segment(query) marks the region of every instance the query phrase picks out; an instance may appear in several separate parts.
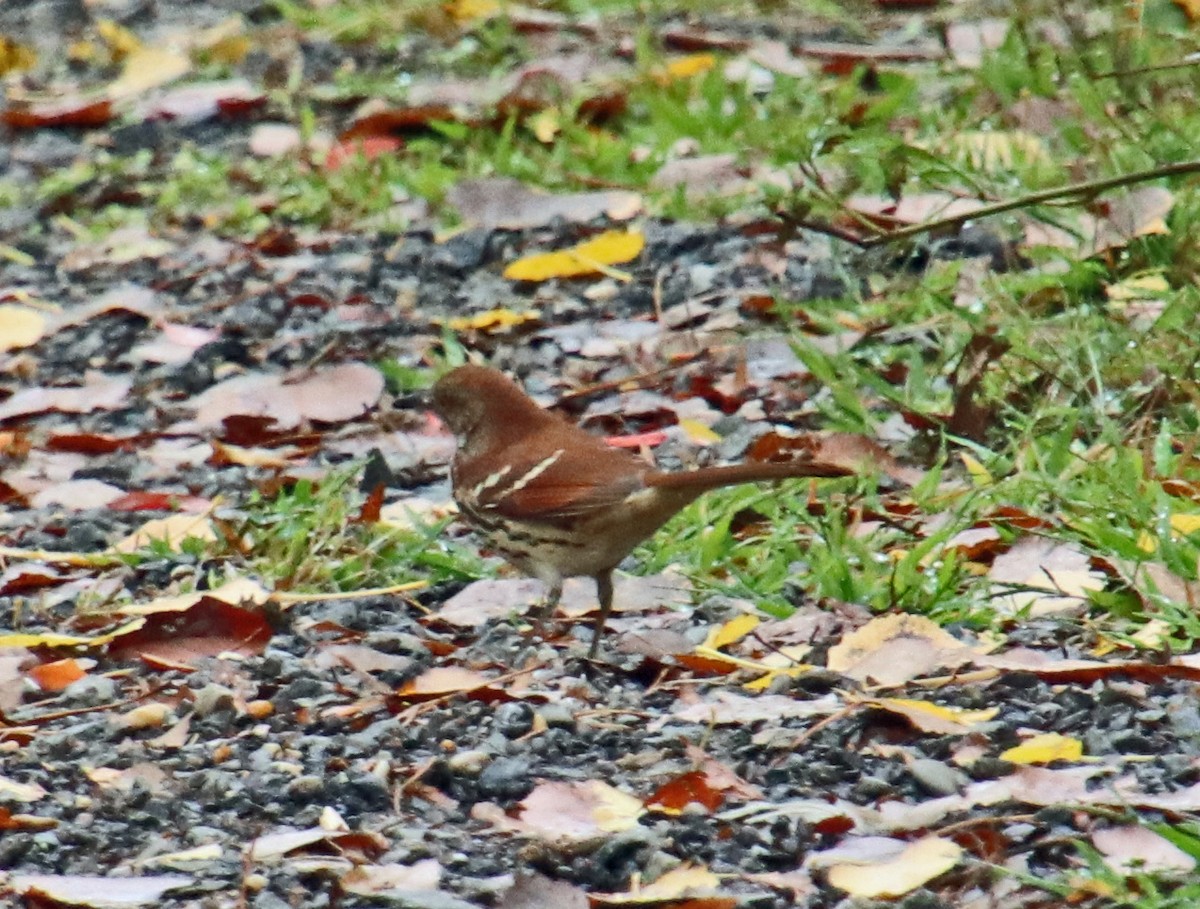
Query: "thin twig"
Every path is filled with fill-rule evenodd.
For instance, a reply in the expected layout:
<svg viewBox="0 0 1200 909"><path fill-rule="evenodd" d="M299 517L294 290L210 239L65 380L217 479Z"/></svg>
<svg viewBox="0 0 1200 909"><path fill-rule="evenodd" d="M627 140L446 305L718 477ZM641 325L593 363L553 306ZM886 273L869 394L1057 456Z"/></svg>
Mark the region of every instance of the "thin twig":
<svg viewBox="0 0 1200 909"><path fill-rule="evenodd" d="M1200 161L1181 162L1107 178L1076 183L1036 192L1005 201L987 204L966 212L928 221L864 238L857 238L842 230L831 225L819 225L804 219L793 220L784 213L782 217L788 224L821 232L855 244L862 248L873 248L946 228L960 225L965 222L1032 206L1082 196L1093 196L1107 190L1163 178L1200 172Z"/></svg>

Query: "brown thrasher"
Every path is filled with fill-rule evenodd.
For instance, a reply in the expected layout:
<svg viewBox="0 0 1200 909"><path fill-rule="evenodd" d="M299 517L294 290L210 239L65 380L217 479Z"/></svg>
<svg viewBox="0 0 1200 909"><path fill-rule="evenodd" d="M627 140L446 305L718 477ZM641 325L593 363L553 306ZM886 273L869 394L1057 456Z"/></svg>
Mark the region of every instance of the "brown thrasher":
<svg viewBox="0 0 1200 909"><path fill-rule="evenodd" d="M448 372L432 388L432 407L457 438L458 448L450 469L453 493L465 521L484 537L485 543L526 574L542 581L549 588L545 604L535 614L539 619L551 613L560 600L564 578L590 575L596 582L600 606L588 657L594 657L613 599L612 572L619 562L680 510L708 490L724 486L793 477L836 476L850 472L844 468L806 461L753 463L670 472L653 469L629 451L616 448L542 408L499 370L469 364Z"/></svg>

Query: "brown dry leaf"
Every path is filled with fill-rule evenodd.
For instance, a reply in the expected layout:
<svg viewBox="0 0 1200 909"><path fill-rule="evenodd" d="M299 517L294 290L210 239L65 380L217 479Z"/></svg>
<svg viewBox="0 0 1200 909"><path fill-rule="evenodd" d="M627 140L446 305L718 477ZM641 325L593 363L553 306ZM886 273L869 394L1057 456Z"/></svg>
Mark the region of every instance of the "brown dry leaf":
<svg viewBox="0 0 1200 909"><path fill-rule="evenodd" d="M52 411L57 412L85 413L97 410L111 410L123 407L133 383L128 378L108 375L90 371L84 374L84 385L71 387L30 387L21 389L0 404L0 420Z"/></svg>
<svg viewBox="0 0 1200 909"><path fill-rule="evenodd" d="M699 805L709 813L716 811L724 802L725 797L722 791L712 785L706 773L701 770L692 770L677 776L658 787L645 802L647 808L669 815L679 815L690 805Z"/></svg>
<svg viewBox="0 0 1200 909"><path fill-rule="evenodd" d="M316 667L321 669L348 668L360 673L391 672L405 672L412 668L414 662L412 658L396 654L385 653L374 648L358 644L329 644L320 648L313 662Z"/></svg>
<svg viewBox="0 0 1200 909"><path fill-rule="evenodd" d="M459 693L465 693L488 687L492 683L492 679L481 673L459 667L443 666L431 668L403 685L396 693L401 697L412 700L426 700Z"/></svg>
<svg viewBox="0 0 1200 909"><path fill-rule="evenodd" d="M987 575L999 591L1006 591L992 600L993 606L1001 615L1027 614L1034 616L1065 612L1086 610L1090 603L1086 593L1103 589L1107 580L1103 573L1090 567L1089 556L1075 545L1042 537L1028 536L1022 538L1007 552L996 557ZM1013 586L1025 589L1012 590Z"/></svg>
<svg viewBox="0 0 1200 909"><path fill-rule="evenodd" d="M380 865L358 865L340 878L340 886L348 892L360 895L372 895L391 890L414 891L436 891L440 885L443 869L437 859L431 858L417 861L410 865L391 863Z"/></svg>
<svg viewBox="0 0 1200 909"><path fill-rule="evenodd" d="M1139 825L1124 825L1104 828L1093 832L1091 836L1093 845L1104 857L1105 864L1117 874L1125 874L1145 872L1153 873L1190 872L1196 868L1196 859L1153 831Z"/></svg>
<svg viewBox="0 0 1200 909"><path fill-rule="evenodd" d="M530 255L510 263L502 274L507 279L538 282L550 279L591 276L613 272L610 266L632 261L640 254L645 244L644 236L638 231L621 231L609 230L567 250Z"/></svg>
<svg viewBox="0 0 1200 909"><path fill-rule="evenodd" d="M1099 202L1100 213L1082 212L1078 215L1076 232L1070 232L1054 225L1032 222L1026 225L1024 243L1026 247L1049 246L1087 257L1122 248L1137 237L1168 233L1165 218L1173 207L1174 197L1170 191L1161 187L1148 186L1131 190L1127 195Z"/></svg>
<svg viewBox="0 0 1200 909"><path fill-rule="evenodd" d="M715 902L703 898L717 896L720 885L720 877L703 866L685 863L664 874L649 885L637 886L625 893L590 893L593 904L601 906L633 906L651 904L672 903L687 900L689 906L696 905L689 901L700 898L705 909L715 909L726 905L731 909L738 904L734 898L720 898Z"/></svg>
<svg viewBox="0 0 1200 909"><path fill-rule="evenodd" d="M645 810L641 801L616 789L601 781L592 780L577 783L545 782L538 785L519 805L518 819L523 830L547 841L562 845L585 843L610 834L635 828Z"/></svg>
<svg viewBox="0 0 1200 909"><path fill-rule="evenodd" d="M382 854L388 845L387 839L381 834L372 831L342 832L315 827L301 830L287 828L260 836L250 842L248 849L248 857L254 861L270 862L282 858L290 853L318 844L324 844L338 851L350 850L361 855L373 856Z"/></svg>
<svg viewBox="0 0 1200 909"><path fill-rule="evenodd" d="M438 620L462 627L479 627L490 620L522 612L534 605L544 596L545 588L539 581L525 578L508 578L504 579L485 579L471 583L446 601L436 614Z"/></svg>
<svg viewBox="0 0 1200 909"><path fill-rule="evenodd" d="M10 104L0 115L0 121L13 129L28 129L74 127L90 128L104 126L112 120L115 114L113 103L107 99L76 95L50 100L28 101L13 99Z"/></svg>
<svg viewBox="0 0 1200 909"><path fill-rule="evenodd" d="M447 192L447 201L458 210L466 223L486 227L517 230L543 226L557 219L570 223L586 223L603 216L612 221L627 221L642 211L643 201L639 193L615 190L566 194L552 194L533 189L516 180L504 177L462 181Z"/></svg>
<svg viewBox="0 0 1200 909"><path fill-rule="evenodd" d="M380 372L362 363L348 363L340 365L286 375L251 373L224 381L200 394L190 403L196 412L195 420L176 428L183 430L199 430L219 427L225 419L232 417L261 417L271 420L275 429L293 428L307 421L338 423L361 417L376 404L383 391L384 381Z"/></svg>
<svg viewBox="0 0 1200 909"><path fill-rule="evenodd" d="M828 871L829 883L853 896L869 898L895 898L906 894L953 868L961 858L963 850L952 841L934 836L927 836L903 848L899 854L874 863L858 862L833 865Z"/></svg>
<svg viewBox="0 0 1200 909"><path fill-rule="evenodd" d="M231 605L255 604L260 605L270 600L270 594L255 580L243 577L229 580L216 587L206 591L198 591L172 596L160 597L146 603L136 603L123 606L116 611L123 615L143 616L165 612L183 612L189 609L205 598L215 599Z"/></svg>
<svg viewBox="0 0 1200 909"><path fill-rule="evenodd" d="M748 459L754 461L786 461L801 458L811 461L816 466L821 466L847 474L881 472L902 483L915 486L924 476L924 471L903 465L878 443L860 434L835 432L825 433L810 433L793 436L786 436L773 431L757 438L747 451Z"/></svg>
<svg viewBox="0 0 1200 909"><path fill-rule="evenodd" d="M45 818L32 815L11 812L9 808L0 806L0 831L11 830L20 830L35 831L52 829L59 825L59 821L53 818ZM3 884L5 879L2 873L0 873L0 884Z"/></svg>
<svg viewBox="0 0 1200 909"><path fill-rule="evenodd" d="M29 307L6 303L0 305L0 352L31 346L42 337L46 329L46 318L37 310Z"/></svg>
<svg viewBox="0 0 1200 909"><path fill-rule="evenodd" d="M191 877L175 875L128 877L111 877L78 875L14 874L5 883L15 893L25 896L30 904L40 904L47 902L91 909L133 909L140 906L154 907L160 905L164 894L176 889L192 886L195 882Z"/></svg>
<svg viewBox="0 0 1200 909"><path fill-rule="evenodd" d="M116 659L140 658L151 665L169 665L185 670L193 667L196 661L232 652L246 656L260 654L273 634L262 612L256 609L245 609L205 596L184 612L160 612L135 620L141 627L116 637L109 643L109 655Z"/></svg>
<svg viewBox="0 0 1200 909"><path fill-rule="evenodd" d="M904 614L895 614L878 617L859 629L847 635L828 652L827 665L829 669L864 683L886 686L899 685L936 670L950 670L972 661L977 654L926 617Z"/></svg>

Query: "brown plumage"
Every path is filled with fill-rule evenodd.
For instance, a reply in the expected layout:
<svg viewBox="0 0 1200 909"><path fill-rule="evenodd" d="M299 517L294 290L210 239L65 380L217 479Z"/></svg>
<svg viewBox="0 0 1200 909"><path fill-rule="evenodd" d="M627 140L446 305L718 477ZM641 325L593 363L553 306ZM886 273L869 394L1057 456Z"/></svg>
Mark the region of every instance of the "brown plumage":
<svg viewBox="0 0 1200 909"><path fill-rule="evenodd" d="M604 441L538 406L514 382L495 369L467 364L444 375L433 388L433 407L459 441L451 469L452 486L463 517L493 548L523 572L544 582L549 590L541 615L546 615L557 606L565 577L588 576L595 579L601 606L589 655L594 656L612 604L612 572L622 559L690 502L706 491L724 486L784 478L843 475L844 469L802 461L783 463L751 463L668 473L652 468L628 451L608 446Z"/></svg>

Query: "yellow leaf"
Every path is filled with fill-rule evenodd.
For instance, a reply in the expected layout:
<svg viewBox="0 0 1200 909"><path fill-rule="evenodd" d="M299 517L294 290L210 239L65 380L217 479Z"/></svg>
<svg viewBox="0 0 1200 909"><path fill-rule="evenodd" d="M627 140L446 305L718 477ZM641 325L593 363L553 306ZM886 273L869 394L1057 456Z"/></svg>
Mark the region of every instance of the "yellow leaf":
<svg viewBox="0 0 1200 909"><path fill-rule="evenodd" d="M1172 514L1169 520L1172 540L1179 536L1186 536L1200 531L1200 514ZM1154 553L1157 549L1157 538L1148 531L1143 531L1138 537L1138 547L1148 553Z"/></svg>
<svg viewBox="0 0 1200 909"><path fill-rule="evenodd" d="M700 897L717 891L720 885L720 877L703 866L694 866L686 863L669 871L650 884L642 887L635 886L628 894L621 894L621 904L632 905L643 903L660 904L665 901L672 903L690 897Z"/></svg>
<svg viewBox="0 0 1200 909"><path fill-rule="evenodd" d="M698 53L675 59L662 68L656 76L656 81L662 84L692 77L712 70L716 64L716 57L710 53Z"/></svg>
<svg viewBox="0 0 1200 909"><path fill-rule="evenodd" d="M143 46L135 34L128 29L111 20L103 19L96 24L97 33L108 47L114 59L119 60L138 51Z"/></svg>
<svg viewBox="0 0 1200 909"><path fill-rule="evenodd" d="M1160 274L1148 274L1128 278L1117 283L1106 286L1105 295L1115 306L1133 301L1158 299L1170 292L1170 283Z"/></svg>
<svg viewBox="0 0 1200 909"><path fill-rule="evenodd" d="M904 717L920 730L940 734L968 733L973 728L994 718L998 712L998 708L971 710L940 705L915 699L899 698L874 698L862 702Z"/></svg>
<svg viewBox="0 0 1200 909"><path fill-rule="evenodd" d="M607 266L628 262L637 257L645 246L644 236L638 231L608 231L570 249L556 252L536 254L519 259L505 268L503 276L511 280L542 281L557 277L575 277L611 273Z"/></svg>
<svg viewBox="0 0 1200 909"><path fill-rule="evenodd" d="M504 308L499 308L468 316L452 318L446 321L447 327L456 332L472 331L495 332L506 331L516 326L537 320L541 314L536 310L527 310L520 312Z"/></svg>
<svg viewBox="0 0 1200 909"><path fill-rule="evenodd" d="M1044 764L1059 760L1074 761L1082 758L1083 750L1082 741L1057 733L1048 733L1033 737L1022 743L1001 753L999 758L1017 764Z"/></svg>
<svg viewBox="0 0 1200 909"><path fill-rule="evenodd" d="M684 418L679 421L679 426L685 433L690 441L697 444L713 444L721 440L721 436L705 424L693 418Z"/></svg>
<svg viewBox="0 0 1200 909"><path fill-rule="evenodd" d="M966 468L976 487L980 487L989 486L994 484L994 479L986 467L979 461L971 455L965 451L959 454Z"/></svg>
<svg viewBox="0 0 1200 909"><path fill-rule="evenodd" d="M500 6L497 0L453 0L444 5L445 12L459 23L470 23L491 18L499 14Z"/></svg>
<svg viewBox="0 0 1200 909"><path fill-rule="evenodd" d="M797 678L811 671L816 667L810 664L800 664L782 669L772 669L766 674L746 683L741 687L750 691L763 691L769 688L777 677Z"/></svg>
<svg viewBox="0 0 1200 909"><path fill-rule="evenodd" d="M25 45L12 40L0 35L0 76L8 73L29 70L35 66L37 58L35 52Z"/></svg>
<svg viewBox="0 0 1200 909"><path fill-rule="evenodd" d="M92 643L93 638L54 633L13 633L0 636L0 648L14 647L30 648L40 646L55 647L81 645L87 645Z"/></svg>
<svg viewBox="0 0 1200 909"><path fill-rule="evenodd" d="M185 75L192 68L188 55L178 51L164 48L146 47L135 51L126 58L121 75L107 86L106 95L110 100L121 100L138 96L149 90L169 83Z"/></svg>
<svg viewBox="0 0 1200 909"><path fill-rule="evenodd" d="M561 118L560 113L555 107L541 109L526 122L537 139L544 144L552 144L555 138L561 130Z"/></svg>
<svg viewBox="0 0 1200 909"><path fill-rule="evenodd" d="M42 337L45 329L45 318L35 310L27 307L3 303L0 307L0 352L32 345Z"/></svg>
<svg viewBox="0 0 1200 909"><path fill-rule="evenodd" d="M748 613L744 613L710 631L705 641L704 646L716 649L732 644L744 637L760 624L761 620L756 616Z"/></svg>
<svg viewBox="0 0 1200 909"><path fill-rule="evenodd" d="M831 866L828 871L828 879L830 884L855 896L873 898L903 896L954 867L962 854L962 849L951 841L934 836L928 836L908 846L892 858L874 862L849 862Z"/></svg>

